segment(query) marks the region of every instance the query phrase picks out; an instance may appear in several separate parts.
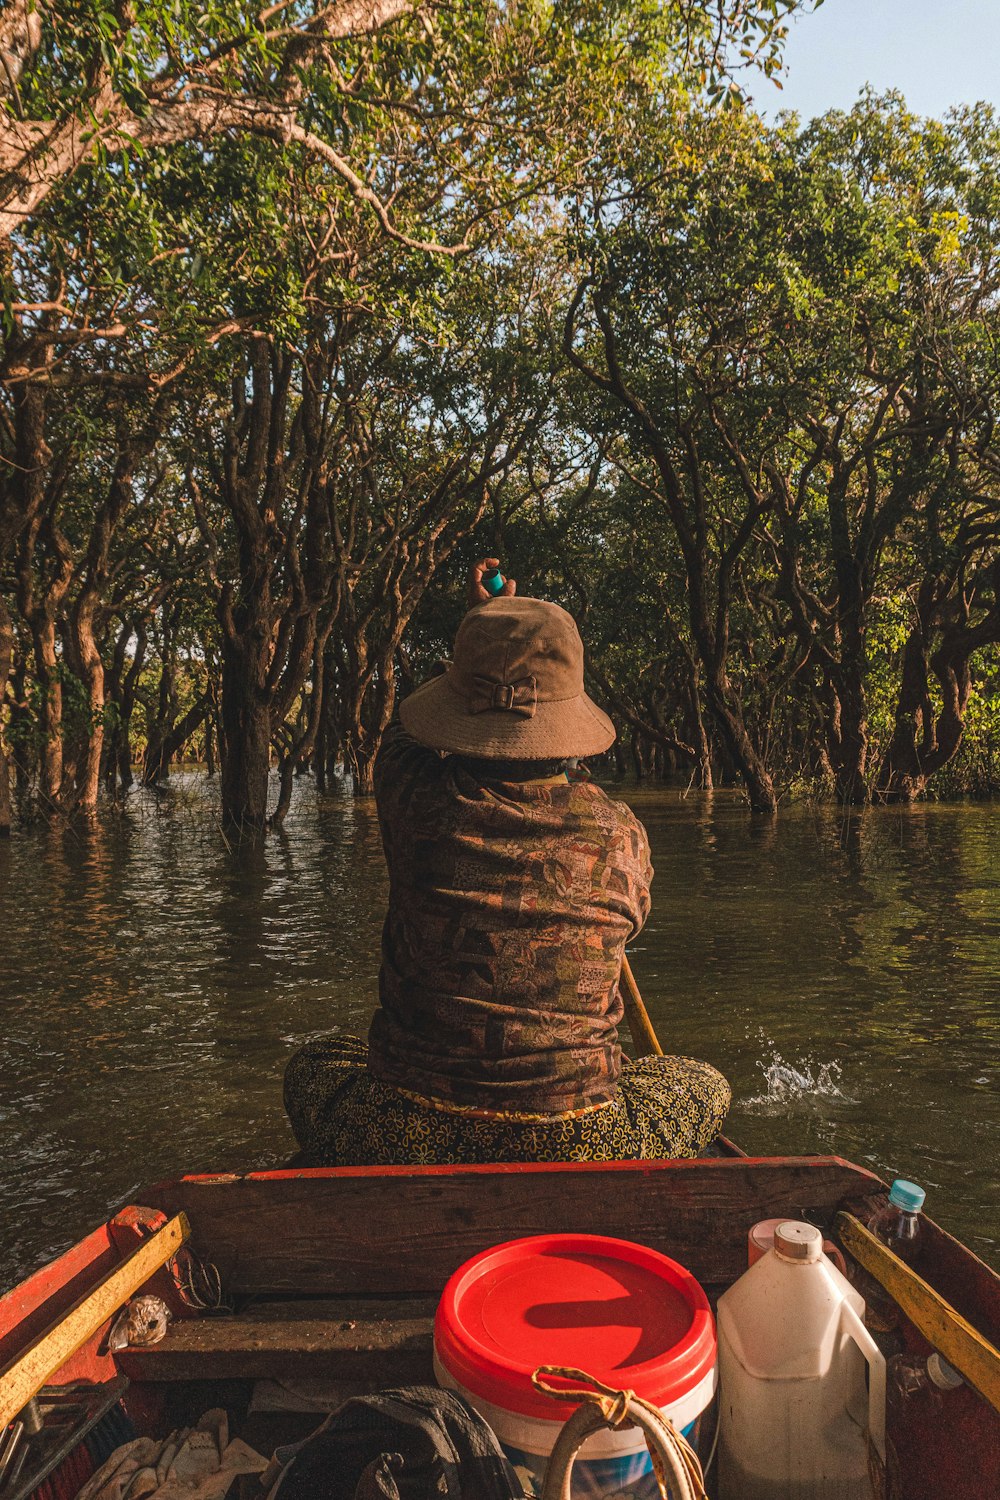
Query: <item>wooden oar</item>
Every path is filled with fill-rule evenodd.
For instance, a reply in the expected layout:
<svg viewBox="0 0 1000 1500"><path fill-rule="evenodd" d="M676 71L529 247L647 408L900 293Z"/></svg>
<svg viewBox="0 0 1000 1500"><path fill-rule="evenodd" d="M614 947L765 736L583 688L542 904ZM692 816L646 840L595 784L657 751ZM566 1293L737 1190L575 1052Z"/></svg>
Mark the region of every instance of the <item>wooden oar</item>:
<svg viewBox="0 0 1000 1500"><path fill-rule="evenodd" d="M841 1212L837 1219L837 1228L844 1246L855 1259L891 1296L912 1324L947 1361L995 1410L1000 1411L1000 1352L944 1298L852 1215Z"/></svg>
<svg viewBox="0 0 1000 1500"><path fill-rule="evenodd" d="M627 957L623 953L622 964L622 976L625 982L625 987L622 995L625 1013L636 1054L641 1057L650 1055L663 1056L663 1051L644 1004Z"/></svg>

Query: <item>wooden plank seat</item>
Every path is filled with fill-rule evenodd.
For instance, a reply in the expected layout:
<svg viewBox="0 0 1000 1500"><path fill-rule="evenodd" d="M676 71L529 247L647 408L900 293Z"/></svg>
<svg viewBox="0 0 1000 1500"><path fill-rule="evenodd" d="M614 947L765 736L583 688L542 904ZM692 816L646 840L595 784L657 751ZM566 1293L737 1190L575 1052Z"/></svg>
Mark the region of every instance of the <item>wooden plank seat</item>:
<svg viewBox="0 0 1000 1500"><path fill-rule="evenodd" d="M431 1380L435 1298L419 1297L402 1298L300 1298L254 1302L233 1315L224 1314L174 1321L162 1343L120 1351L119 1366L131 1380L166 1382L197 1380L320 1378L339 1381L400 1383Z"/></svg>

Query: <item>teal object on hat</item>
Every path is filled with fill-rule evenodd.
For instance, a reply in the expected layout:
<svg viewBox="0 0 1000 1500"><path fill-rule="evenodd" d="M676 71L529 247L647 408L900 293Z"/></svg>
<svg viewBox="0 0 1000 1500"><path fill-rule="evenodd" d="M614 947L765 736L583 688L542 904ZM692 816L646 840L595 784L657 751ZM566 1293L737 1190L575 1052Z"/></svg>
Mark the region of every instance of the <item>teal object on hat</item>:
<svg viewBox="0 0 1000 1500"><path fill-rule="evenodd" d="M498 568L493 568L482 575L482 583L487 592L494 597L498 596L504 588L506 580Z"/></svg>
<svg viewBox="0 0 1000 1500"><path fill-rule="evenodd" d="M921 1187L905 1179L895 1179L890 1190L889 1202L907 1212L920 1212L925 1201L926 1193Z"/></svg>

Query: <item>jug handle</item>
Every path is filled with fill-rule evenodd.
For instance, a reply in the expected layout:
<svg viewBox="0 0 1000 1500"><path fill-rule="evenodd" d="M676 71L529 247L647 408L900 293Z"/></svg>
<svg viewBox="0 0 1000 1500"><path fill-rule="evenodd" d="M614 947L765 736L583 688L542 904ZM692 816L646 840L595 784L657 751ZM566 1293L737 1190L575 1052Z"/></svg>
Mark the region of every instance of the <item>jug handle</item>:
<svg viewBox="0 0 1000 1500"><path fill-rule="evenodd" d="M869 1435L884 1463L885 1458L886 1365L884 1357L867 1329L850 1304L846 1300L841 1303L841 1321L843 1330L856 1344L869 1366L869 1408L868 1417Z"/></svg>

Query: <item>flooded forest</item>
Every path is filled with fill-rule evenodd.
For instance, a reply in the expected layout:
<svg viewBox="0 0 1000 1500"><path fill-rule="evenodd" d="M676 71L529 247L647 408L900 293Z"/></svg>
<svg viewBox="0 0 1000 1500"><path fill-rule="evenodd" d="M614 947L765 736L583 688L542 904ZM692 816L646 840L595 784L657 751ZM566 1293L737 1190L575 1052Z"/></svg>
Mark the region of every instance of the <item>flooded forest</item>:
<svg viewBox="0 0 1000 1500"><path fill-rule="evenodd" d="M853 1148L857 1159L929 1174L983 1254L995 1255L996 1165L977 1124L996 1103L996 795L1000 784L1000 124L985 104L926 121L892 93L810 119L758 114L799 0L463 5L245 4L37 5L16 0L1 15L0 275L0 987L12 1026L3 1113L20 1152L19 1203L43 1228L5 1246L18 1269L55 1244L66 1194L75 1231L140 1175L266 1157L289 1047L336 1020L360 1026L374 1001L384 886L371 799L373 764L399 700L450 653L470 561L495 554L521 593L559 602L575 616L587 648L587 690L616 723L617 744L590 767L650 824L659 876L645 980L672 1046L712 1052L737 1080L737 1124L768 1149ZM73 1178L125 1117L124 1143L84 1203ZM179 1089L194 1100L183 1129L171 1124ZM825 1124L801 1113L806 1100L833 1100ZM78 1150L57 1139L64 1108Z"/></svg>

